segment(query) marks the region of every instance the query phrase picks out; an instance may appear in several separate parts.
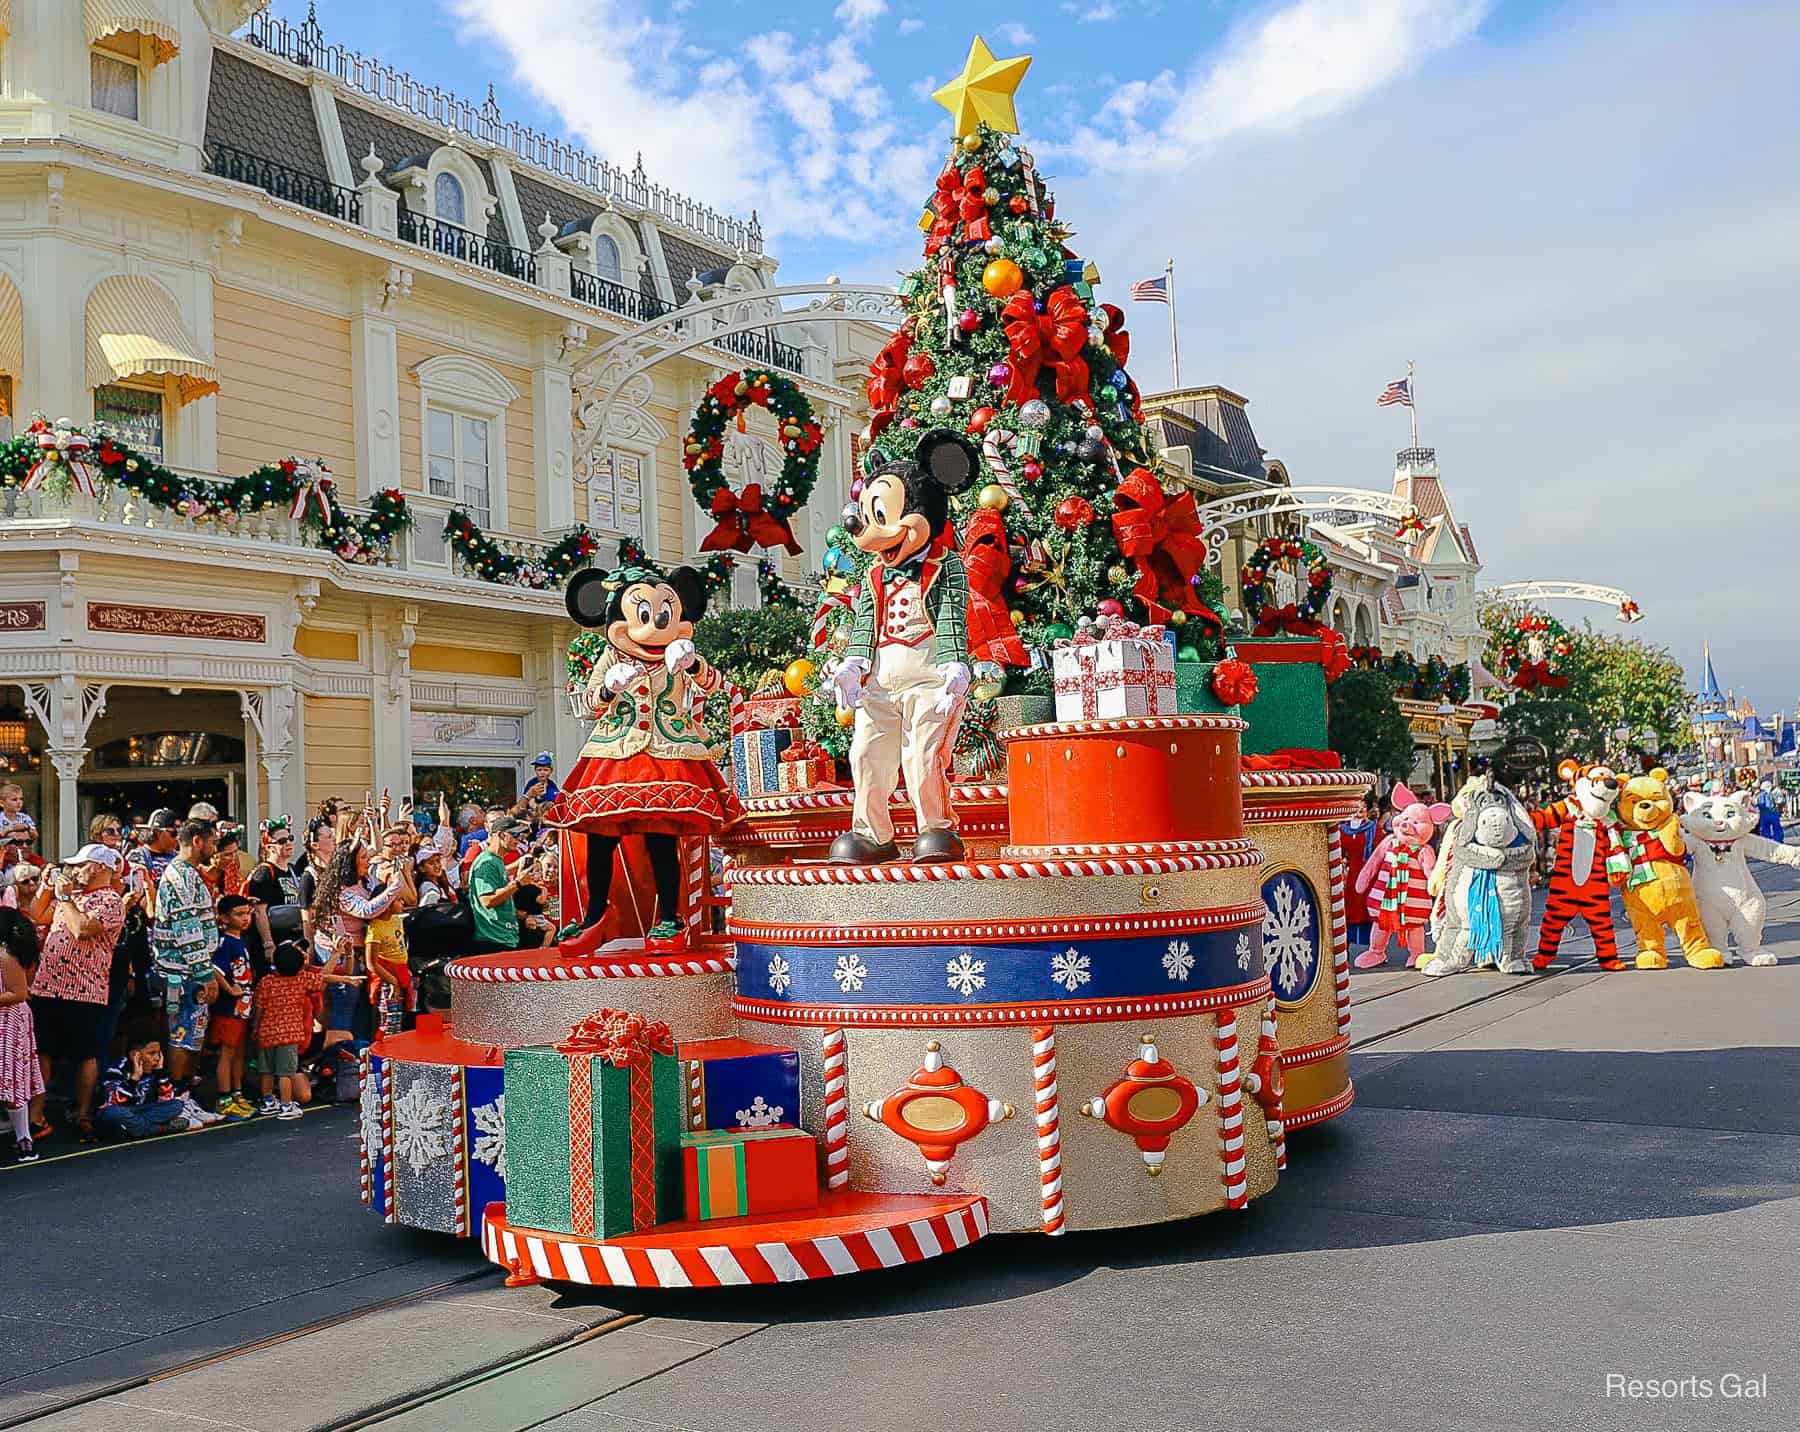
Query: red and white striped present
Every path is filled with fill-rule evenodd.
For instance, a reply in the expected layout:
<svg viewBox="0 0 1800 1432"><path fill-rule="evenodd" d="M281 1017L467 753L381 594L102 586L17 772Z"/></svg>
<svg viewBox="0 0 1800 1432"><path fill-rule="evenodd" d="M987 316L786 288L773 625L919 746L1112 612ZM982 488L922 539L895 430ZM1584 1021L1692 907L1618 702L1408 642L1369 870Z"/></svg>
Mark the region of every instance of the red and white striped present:
<svg viewBox="0 0 1800 1432"><path fill-rule="evenodd" d="M1058 642L1052 655L1057 720L1084 720L1176 714L1177 705L1173 651L1158 628L1135 628L1132 623L1117 622L1113 626L1133 629L1132 633L1094 637L1086 629L1072 640Z"/></svg>
<svg viewBox="0 0 1800 1432"><path fill-rule="evenodd" d="M736 735L758 730L792 730L801 727L799 698L788 696L747 696L739 689L732 692L730 707L731 734Z"/></svg>

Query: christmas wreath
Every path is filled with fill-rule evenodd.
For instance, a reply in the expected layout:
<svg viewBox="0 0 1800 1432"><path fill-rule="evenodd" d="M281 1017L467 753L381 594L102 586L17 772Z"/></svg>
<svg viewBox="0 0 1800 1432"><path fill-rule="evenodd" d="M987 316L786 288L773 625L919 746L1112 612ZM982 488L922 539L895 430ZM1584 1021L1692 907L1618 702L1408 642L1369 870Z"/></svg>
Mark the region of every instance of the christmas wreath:
<svg viewBox="0 0 1800 1432"><path fill-rule="evenodd" d="M692 419L682 458L696 502L718 520L715 528L701 544L701 551L749 551L754 546L783 548L796 555L802 551L789 522L810 496L816 479L823 433L804 394L791 379L764 370L727 373L709 389ZM777 420L784 457L780 478L766 494L757 483L748 485L742 493L733 492L725 480L722 465L727 421L736 420L742 432L747 411L762 406Z"/></svg>
<svg viewBox="0 0 1800 1432"><path fill-rule="evenodd" d="M1317 635L1318 621L1332 589L1332 576L1322 548L1308 540L1291 537L1278 537L1265 540L1258 546L1242 572L1242 595L1245 612L1257 623L1255 635L1271 636L1283 631L1293 635ZM1270 568L1284 559L1298 559L1305 567L1306 581L1295 604L1271 607Z"/></svg>
<svg viewBox="0 0 1800 1432"><path fill-rule="evenodd" d="M1529 691L1536 688L1557 689L1566 687L1569 681L1562 666L1572 650L1572 642L1566 629L1555 619L1537 612L1524 612L1500 633L1500 674L1516 689Z"/></svg>

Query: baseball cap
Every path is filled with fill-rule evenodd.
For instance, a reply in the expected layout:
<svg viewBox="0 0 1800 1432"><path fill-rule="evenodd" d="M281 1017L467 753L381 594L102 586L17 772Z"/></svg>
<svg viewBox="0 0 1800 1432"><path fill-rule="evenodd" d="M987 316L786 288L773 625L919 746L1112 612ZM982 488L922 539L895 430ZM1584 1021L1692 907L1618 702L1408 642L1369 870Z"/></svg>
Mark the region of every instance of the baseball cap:
<svg viewBox="0 0 1800 1432"><path fill-rule="evenodd" d="M418 868L428 861L435 858L442 858L443 852L434 845L421 845L413 854L413 867Z"/></svg>
<svg viewBox="0 0 1800 1432"><path fill-rule="evenodd" d="M177 830L182 822L180 816L171 808L158 808L149 815L147 825L150 830Z"/></svg>
<svg viewBox="0 0 1800 1432"><path fill-rule="evenodd" d="M554 768L555 763L552 754L547 751L542 751L535 756L532 763L534 767L543 766Z"/></svg>
<svg viewBox="0 0 1800 1432"><path fill-rule="evenodd" d="M119 853L104 844L91 843L81 847L67 863L74 864L97 863L115 871L119 868Z"/></svg>

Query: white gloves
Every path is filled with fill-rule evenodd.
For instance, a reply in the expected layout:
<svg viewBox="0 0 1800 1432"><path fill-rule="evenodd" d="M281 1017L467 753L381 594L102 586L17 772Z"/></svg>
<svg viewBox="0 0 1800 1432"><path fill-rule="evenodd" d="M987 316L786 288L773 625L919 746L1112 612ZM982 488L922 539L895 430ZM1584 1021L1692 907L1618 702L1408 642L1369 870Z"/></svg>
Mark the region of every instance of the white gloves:
<svg viewBox="0 0 1800 1432"><path fill-rule="evenodd" d="M953 711L970 685L971 677L970 667L963 662L949 662L939 665L938 670L944 680L944 693L934 705L934 711L940 715L947 715Z"/></svg>
<svg viewBox="0 0 1800 1432"><path fill-rule="evenodd" d="M831 679L838 704L844 708L854 710L861 706L863 683L871 668L870 660L862 657L848 657L840 664Z"/></svg>
<svg viewBox="0 0 1800 1432"><path fill-rule="evenodd" d="M668 670L673 673L689 669L695 665L698 659L696 647L691 640L677 639L669 644L665 650L664 661Z"/></svg>
<svg viewBox="0 0 1800 1432"><path fill-rule="evenodd" d="M615 697L629 686L639 673L639 669L634 663L620 662L613 665L606 673L603 680L603 686L608 695Z"/></svg>

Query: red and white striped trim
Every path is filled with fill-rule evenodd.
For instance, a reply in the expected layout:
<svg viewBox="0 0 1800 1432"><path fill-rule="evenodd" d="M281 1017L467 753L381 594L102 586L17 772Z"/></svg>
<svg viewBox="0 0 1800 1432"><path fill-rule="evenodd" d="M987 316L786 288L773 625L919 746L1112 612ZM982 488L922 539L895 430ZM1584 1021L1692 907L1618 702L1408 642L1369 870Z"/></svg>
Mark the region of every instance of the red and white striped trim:
<svg viewBox="0 0 1800 1432"><path fill-rule="evenodd" d="M1148 842L1101 843L1079 843L1037 846L1005 846L999 852L999 858L1004 860L1021 859L1102 857L1113 856L1164 856L1230 853L1258 850L1254 842L1243 838L1188 841L1176 840Z"/></svg>
<svg viewBox="0 0 1800 1432"><path fill-rule="evenodd" d="M687 1111L686 1122L688 1129L698 1131L704 1127L704 1060L694 1059L686 1061Z"/></svg>
<svg viewBox="0 0 1800 1432"><path fill-rule="evenodd" d="M798 792L751 797L742 801L746 811L753 816L787 811L850 808L853 802L854 791L842 789L829 791ZM972 783L953 783L951 787L952 803L957 806L977 802L1006 802L1008 789L1004 783ZM896 800L890 803L893 809L909 809L902 801ZM736 839L740 832L734 830L732 839Z"/></svg>
<svg viewBox="0 0 1800 1432"><path fill-rule="evenodd" d="M467 1236L470 1231L470 1215L468 1185L466 1072L461 1065L452 1065L451 1070L452 1104L452 1131L453 1203L452 1213L457 1236Z"/></svg>
<svg viewBox="0 0 1800 1432"><path fill-rule="evenodd" d="M392 1061L386 1061L379 1076L379 1091L381 1118L381 1149L383 1197L382 1215L387 1223L397 1223L395 1192L395 1113L393 1087L394 1067Z"/></svg>
<svg viewBox="0 0 1800 1432"><path fill-rule="evenodd" d="M732 1001L733 1012L743 1018L764 1022L811 1026L928 1028L933 1026L1004 1027L1040 1024L1094 1023L1146 1016L1167 1017L1218 1010L1260 1002L1271 990L1265 975L1247 984L1209 991L1140 998L1048 1004L998 1004L964 1007L934 1006L824 1006L760 1000L739 996Z"/></svg>
<svg viewBox="0 0 1800 1432"><path fill-rule="evenodd" d="M1056 1078L1055 1031L1053 1026L1033 1026L1032 1034L1043 1230L1053 1236L1062 1235L1065 1225L1060 1149L1059 1097Z"/></svg>
<svg viewBox="0 0 1800 1432"><path fill-rule="evenodd" d="M703 933L706 908L708 861L705 840L689 838L679 842L682 878L681 891L683 922L691 938Z"/></svg>
<svg viewBox="0 0 1800 1432"><path fill-rule="evenodd" d="M846 1042L843 1029L834 1027L825 1031L821 1045L825 1122L824 1143L828 1191L844 1188L848 1182L848 1116Z"/></svg>
<svg viewBox="0 0 1800 1432"><path fill-rule="evenodd" d="M1340 1032L1348 1032L1351 1020L1351 986L1346 907L1347 864L1342 845L1341 833L1335 825L1328 832L1328 868L1331 915L1331 942L1338 1025Z"/></svg>
<svg viewBox="0 0 1800 1432"><path fill-rule="evenodd" d="M1242 785L1247 788L1354 787L1372 786L1377 777L1367 772L1343 770L1320 770L1262 771L1246 770L1241 775Z"/></svg>
<svg viewBox="0 0 1800 1432"><path fill-rule="evenodd" d="M1308 1110L1289 1112L1286 1118L1286 1129L1291 1131L1324 1121L1337 1116L1349 1108L1354 1100L1354 1084L1348 1084L1344 1090L1326 1102Z"/></svg>
<svg viewBox="0 0 1800 1432"><path fill-rule="evenodd" d="M1332 1039L1282 1052L1280 1056L1281 1065L1285 1069L1296 1068L1323 1061L1344 1053L1351 1047L1349 1034L1341 1034Z"/></svg>
<svg viewBox="0 0 1800 1432"><path fill-rule="evenodd" d="M849 828L847 820L828 825L802 826L777 825L769 827L747 825L733 832L730 842L733 846L786 846L810 842L821 842L833 839ZM962 815L958 827L960 835L966 839L974 838L1005 837L1009 832L1009 820L1003 817L987 819Z"/></svg>
<svg viewBox="0 0 1800 1432"><path fill-rule="evenodd" d="M359 1117L359 1200L365 1207L373 1203L373 1189L366 1120ZM370 1074L370 1056L366 1047L358 1056L358 1103L359 1113L365 1106L363 1101Z"/></svg>
<svg viewBox="0 0 1800 1432"><path fill-rule="evenodd" d="M736 1232L747 1237L744 1243L657 1244L655 1231L608 1243L587 1242L560 1234L511 1228L504 1223L504 1205L490 1205L482 1223L481 1248L489 1260L512 1271L510 1282L553 1281L592 1286L694 1288L804 1281L919 1262L959 1249L987 1235L989 1229L986 1199L971 1195L963 1207L885 1226L829 1232L834 1219L820 1217L821 1232L752 1243L755 1227L735 1220L720 1229L721 1240ZM791 1214L785 1228L811 1221Z"/></svg>
<svg viewBox="0 0 1800 1432"><path fill-rule="evenodd" d="M821 865L732 868L727 872L730 885L850 885L896 883L924 883L988 879L1060 878L1083 876L1154 875L1231 868L1248 868L1262 864L1261 852L1254 849L1242 852L1150 858L1122 858L942 864Z"/></svg>
<svg viewBox="0 0 1800 1432"><path fill-rule="evenodd" d="M451 980L488 983L546 983L579 980L644 977L668 977L728 973L736 969L736 955L703 957L690 956L611 960L572 960L551 964L529 965L488 965L480 962L495 957L479 956L451 961L445 968Z"/></svg>
<svg viewBox="0 0 1800 1432"><path fill-rule="evenodd" d="M1270 805L1254 801L1246 802L1243 812L1245 822L1250 825L1280 821L1317 821L1338 823L1353 816L1361 810L1361 801L1358 796L1339 799L1292 804Z"/></svg>
<svg viewBox="0 0 1800 1432"><path fill-rule="evenodd" d="M1217 1023L1217 1053L1219 1085L1219 1136L1222 1180L1226 1206L1237 1210L1247 1206L1246 1162L1243 1126L1241 1070L1235 1017L1232 1011L1220 1011Z"/></svg>
<svg viewBox="0 0 1800 1432"><path fill-rule="evenodd" d="M1287 1151L1285 1137L1285 1111L1280 1097L1273 1097L1273 1108L1264 1105L1266 1127L1274 1149L1277 1171L1284 1171L1287 1166ZM1281 1064L1277 1042L1277 1023L1275 1002L1272 995L1264 1010L1259 1051L1259 1064L1262 1057L1262 1050L1276 1051L1276 1066Z"/></svg>
<svg viewBox="0 0 1800 1432"><path fill-rule="evenodd" d="M1241 718L1220 714L1178 715L1073 720L1014 727L999 733L1002 741L1009 743L1027 739L1072 737L1123 732L1204 731L1244 731L1249 723Z"/></svg>
<svg viewBox="0 0 1800 1432"><path fill-rule="evenodd" d="M1259 925L1265 916L1264 905L1259 903L1197 911L1160 912L1153 915L1109 916L1015 921L917 922L886 924L777 924L733 920L728 927L734 938L754 943L813 946L950 943L991 943L1000 941L1184 933Z"/></svg>

